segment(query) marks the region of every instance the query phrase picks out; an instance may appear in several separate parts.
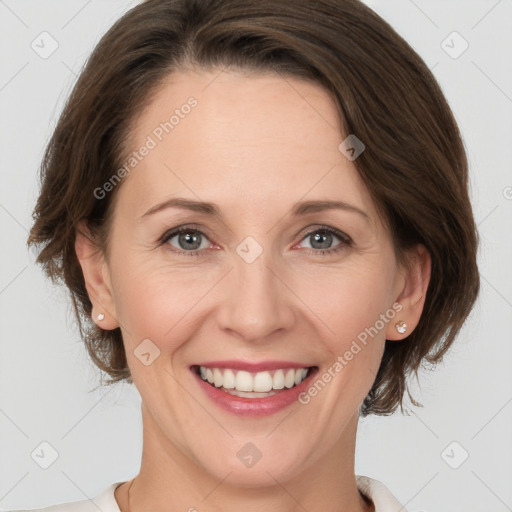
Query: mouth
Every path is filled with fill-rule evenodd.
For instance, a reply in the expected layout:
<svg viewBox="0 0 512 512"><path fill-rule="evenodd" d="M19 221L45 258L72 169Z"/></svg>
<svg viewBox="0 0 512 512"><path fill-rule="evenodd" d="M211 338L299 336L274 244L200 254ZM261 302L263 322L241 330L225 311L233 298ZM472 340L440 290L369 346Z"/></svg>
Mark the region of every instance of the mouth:
<svg viewBox="0 0 512 512"><path fill-rule="evenodd" d="M207 385L234 397L249 399L263 399L287 392L298 387L314 373L318 370L318 366L307 366L294 368L286 367L254 372L231 368L192 365L191 370Z"/></svg>
<svg viewBox="0 0 512 512"><path fill-rule="evenodd" d="M304 404L299 398L308 390L319 371L319 366L314 366L307 363L288 360L268 360L256 362L247 357L241 359L219 360L198 362L189 367L197 386L212 405L239 417L263 417L282 411L293 404Z"/></svg>

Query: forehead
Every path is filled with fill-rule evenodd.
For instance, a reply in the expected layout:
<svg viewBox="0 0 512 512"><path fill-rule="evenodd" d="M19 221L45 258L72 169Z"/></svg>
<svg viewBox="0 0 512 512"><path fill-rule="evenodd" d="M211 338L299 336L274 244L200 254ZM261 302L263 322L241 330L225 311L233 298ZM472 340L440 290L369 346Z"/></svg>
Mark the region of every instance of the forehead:
<svg viewBox="0 0 512 512"><path fill-rule="evenodd" d="M333 101L326 91L317 84L294 77L271 73L261 74L237 71L194 71L190 70L171 73L154 94L148 106L136 119L132 131L133 136L140 141L148 134L153 134L157 139L166 138L163 142L171 144L170 138L181 139L180 134L193 130L196 136L194 142L198 146L214 141L219 144L225 136L230 136L226 143L234 144L259 141L260 145L287 142L286 149L294 142L295 149L311 152L312 146L324 151L328 150L337 155L337 143L341 136L338 115ZM171 126L165 131L165 123L170 121Z"/></svg>
<svg viewBox="0 0 512 512"><path fill-rule="evenodd" d="M275 202L316 198L345 200L368 207L369 196L353 164L337 148L345 137L341 132L339 116L334 102L327 92L317 84L297 78L270 73L260 74L232 71L181 71L170 75L133 123L129 147L132 152L146 145L151 147L128 176L131 204L136 203L142 208L170 194L184 194L227 204L244 199L247 208L257 208Z"/></svg>

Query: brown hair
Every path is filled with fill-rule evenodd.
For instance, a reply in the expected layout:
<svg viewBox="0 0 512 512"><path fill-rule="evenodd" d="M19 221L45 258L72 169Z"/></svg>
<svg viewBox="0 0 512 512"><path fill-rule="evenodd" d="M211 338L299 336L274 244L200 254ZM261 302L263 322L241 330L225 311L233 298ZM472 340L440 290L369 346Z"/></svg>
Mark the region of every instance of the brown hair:
<svg viewBox="0 0 512 512"><path fill-rule="evenodd" d="M461 136L452 113L432 73L412 48L377 14L357 0L147 0L126 13L107 32L91 54L70 95L45 152L40 171L41 191L33 214L34 222L27 244L45 244L37 259L53 282L64 282L70 292L82 337L93 362L110 376L109 384L130 377L120 329L101 330L90 319L92 308L74 246L78 221L85 220L99 248L107 253L108 234L118 186L101 201L94 194L122 164L132 123L170 72L191 67L202 69L230 68L266 72L272 71L314 81L331 94L337 106L344 134L354 133L367 147L354 163L391 232L397 257L401 259L407 248L422 242L432 257L431 275L422 315L416 328L404 341L386 341L384 355L374 383L361 408L361 414L391 414L402 402L405 390L417 406L406 385L408 374L417 372L423 360L433 364L440 362L475 303L479 289L479 277L476 261L478 238L468 194L468 166Z"/></svg>

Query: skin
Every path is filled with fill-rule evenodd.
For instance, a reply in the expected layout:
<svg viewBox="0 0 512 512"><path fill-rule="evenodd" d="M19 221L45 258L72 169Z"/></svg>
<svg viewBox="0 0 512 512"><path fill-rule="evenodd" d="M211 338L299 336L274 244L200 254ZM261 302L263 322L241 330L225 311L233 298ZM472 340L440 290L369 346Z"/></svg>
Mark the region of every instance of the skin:
<svg viewBox="0 0 512 512"><path fill-rule="evenodd" d="M230 71L186 71L173 73L132 126L129 148L137 150L153 130L192 95L199 104L125 177L117 196L108 253L96 250L88 238L78 232L75 245L93 307L93 318L103 312L106 318L98 324L105 329L121 328L132 378L142 398L143 448L141 468L131 487L129 511L144 510L256 511L335 510L357 512L374 510L358 492L354 472L354 453L359 409L376 376L386 339L399 341L413 331L421 315L430 272L430 256L421 244L410 251L408 268L398 265L390 236L354 165L337 149L343 138L335 106L329 95L317 85L293 77ZM273 415L257 418L238 416L222 410L204 394L188 367L194 363L219 359L290 360L319 366L321 375L366 327L372 326L396 302L403 307L307 406L296 403ZM173 196L217 203L223 218L173 208L139 219L148 209ZM327 210L292 218L290 211L296 202L306 200L340 200L364 211L368 216L344 210ZM200 231L200 249L175 237L159 246L158 239L173 227L188 225ZM339 230L352 238L352 245L335 236L323 246L342 250L322 255L312 235L323 225ZM248 235L261 245L263 253L249 265L235 250ZM151 339L161 354L147 367L133 353L143 339ZM264 455L249 469L237 457L237 452L249 441ZM116 489L115 496L123 512L127 509L127 482ZM394 326L400 319L407 323L408 333L399 335ZM195 258L172 251L196 251L204 254Z"/></svg>

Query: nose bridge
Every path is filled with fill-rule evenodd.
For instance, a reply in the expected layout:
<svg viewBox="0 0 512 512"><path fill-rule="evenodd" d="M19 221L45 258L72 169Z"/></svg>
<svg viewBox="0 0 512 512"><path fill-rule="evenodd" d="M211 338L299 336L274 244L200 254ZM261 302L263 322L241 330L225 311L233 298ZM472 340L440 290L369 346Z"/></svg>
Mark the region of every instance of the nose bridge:
<svg viewBox="0 0 512 512"><path fill-rule="evenodd" d="M234 254L233 263L234 267L231 273L231 284L226 299L222 317L222 327L238 333L242 337L252 340L262 339L270 335L277 330L290 327L294 318L290 292L277 276L273 267L280 267L277 263L272 260L272 250L265 250L253 237L247 237L238 245Z"/></svg>

